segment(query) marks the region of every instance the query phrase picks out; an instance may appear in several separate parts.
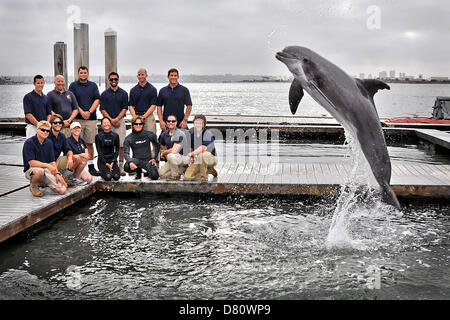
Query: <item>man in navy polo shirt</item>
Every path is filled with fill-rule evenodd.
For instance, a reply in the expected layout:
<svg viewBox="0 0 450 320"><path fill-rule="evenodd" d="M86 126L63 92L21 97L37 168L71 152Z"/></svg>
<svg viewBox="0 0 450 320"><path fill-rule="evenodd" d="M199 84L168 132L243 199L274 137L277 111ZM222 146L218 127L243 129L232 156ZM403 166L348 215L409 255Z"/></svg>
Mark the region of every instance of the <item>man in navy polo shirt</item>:
<svg viewBox="0 0 450 320"><path fill-rule="evenodd" d="M30 190L33 196L42 198L43 194L39 189L39 184L43 183L44 185L50 187L55 193L64 194L67 189L67 185L57 169L53 147L53 143L48 138L51 128L50 124L47 120L42 120L37 123L37 134L27 139L24 143L22 153L25 176L30 182Z"/></svg>
<svg viewBox="0 0 450 320"><path fill-rule="evenodd" d="M64 76L60 75L56 75L54 81L55 89L51 91L47 94L51 108L52 115L57 113L63 117L63 125L61 131L66 137L70 137L70 124L75 118L78 113L78 105L77 100L74 94L70 91L65 91L65 81Z"/></svg>
<svg viewBox="0 0 450 320"><path fill-rule="evenodd" d="M126 135L126 128L124 116L125 116L128 108L128 96L127 92L118 86L119 80L119 75L115 72L111 72L108 76L110 87L101 94L100 105L100 110L103 115L111 120L111 131L116 132L119 136L120 145L119 154L119 165L122 177L126 175L125 171L123 170L124 160L124 155L123 146Z"/></svg>
<svg viewBox="0 0 450 320"><path fill-rule="evenodd" d="M138 84L131 89L130 94L129 107L130 113L134 118L137 114L143 116L145 120L145 125L144 130L151 131L156 134L156 120L155 122L154 112L156 108L157 98L157 91L155 87L147 81L147 72L145 68L140 68L137 74Z"/></svg>
<svg viewBox="0 0 450 320"><path fill-rule="evenodd" d="M23 101L23 105L25 117L25 122L27 123L26 130L26 137L28 138L33 136L36 134L37 130L36 126L39 121L44 120L48 121L51 115L51 108L48 101L48 97L43 93L43 88L45 83L44 79L42 75L36 75L33 80L34 90L24 96Z"/></svg>
<svg viewBox="0 0 450 320"><path fill-rule="evenodd" d="M160 89L157 102L157 111L161 129L163 131L167 129L166 122L169 115L175 115L178 120L177 127L187 129L187 121L192 109L192 103L189 90L178 82L179 76L178 69L173 68L168 71L169 84L167 86ZM183 110L186 104L186 112Z"/></svg>
<svg viewBox="0 0 450 320"><path fill-rule="evenodd" d="M79 112L76 118L82 127L81 136L86 143L90 158L88 162L89 171L92 175L97 176L101 174L95 169L93 160L94 156L94 149L93 145L98 131L96 110L100 102L100 94L96 83L88 80L89 74L88 68L85 65L78 68L78 81L75 81L70 84L69 90L73 92L77 99L79 107L78 110Z"/></svg>

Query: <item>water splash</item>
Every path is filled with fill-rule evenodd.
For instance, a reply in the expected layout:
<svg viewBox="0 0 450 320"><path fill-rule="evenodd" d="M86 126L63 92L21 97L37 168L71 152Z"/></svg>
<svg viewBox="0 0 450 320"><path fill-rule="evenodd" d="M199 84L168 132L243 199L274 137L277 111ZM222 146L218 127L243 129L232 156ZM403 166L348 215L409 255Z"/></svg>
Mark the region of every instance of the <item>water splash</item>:
<svg viewBox="0 0 450 320"><path fill-rule="evenodd" d="M341 193L337 201L326 243L327 249L340 248L363 250L373 249L377 245L376 240L379 236L368 231L375 220L380 221L384 221L389 225L389 215L393 213L393 207L387 205L382 202L378 192L374 187L378 187L374 179L372 171L359 145L358 141L346 132L346 142L349 146L347 155L351 160L352 169L341 189ZM384 230L386 226L381 226L378 231Z"/></svg>

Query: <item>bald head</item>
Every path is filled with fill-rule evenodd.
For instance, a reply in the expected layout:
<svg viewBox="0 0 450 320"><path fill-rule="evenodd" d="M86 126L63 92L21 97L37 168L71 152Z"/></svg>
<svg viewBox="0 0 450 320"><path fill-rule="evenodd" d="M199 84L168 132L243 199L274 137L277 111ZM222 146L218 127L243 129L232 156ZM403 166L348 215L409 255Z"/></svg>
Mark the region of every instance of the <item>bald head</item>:
<svg viewBox="0 0 450 320"><path fill-rule="evenodd" d="M60 75L56 75L54 81L55 86L56 90L61 92L64 91L65 85L65 80L64 76Z"/></svg>

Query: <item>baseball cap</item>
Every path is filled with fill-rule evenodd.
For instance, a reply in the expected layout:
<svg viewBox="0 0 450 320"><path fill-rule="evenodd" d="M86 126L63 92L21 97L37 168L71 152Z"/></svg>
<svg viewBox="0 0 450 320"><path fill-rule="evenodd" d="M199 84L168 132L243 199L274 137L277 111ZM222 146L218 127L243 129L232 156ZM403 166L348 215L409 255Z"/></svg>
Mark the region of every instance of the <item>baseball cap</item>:
<svg viewBox="0 0 450 320"><path fill-rule="evenodd" d="M72 122L70 126L70 129L72 129L76 127L80 127L81 129L81 126L79 122Z"/></svg>

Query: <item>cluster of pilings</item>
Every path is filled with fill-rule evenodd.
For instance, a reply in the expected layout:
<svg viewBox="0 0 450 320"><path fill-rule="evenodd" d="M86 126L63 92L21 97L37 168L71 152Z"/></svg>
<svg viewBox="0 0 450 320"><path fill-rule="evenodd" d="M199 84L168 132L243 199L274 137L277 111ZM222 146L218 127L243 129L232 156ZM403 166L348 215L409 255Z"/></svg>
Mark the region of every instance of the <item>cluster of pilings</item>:
<svg viewBox="0 0 450 320"><path fill-rule="evenodd" d="M76 80L79 66L85 66L89 68L89 25L85 23L74 23L74 76ZM109 84L107 79L110 72L117 72L117 33L110 28L104 32L105 38L105 88L109 88ZM54 75L64 75L67 90L68 84L67 57L67 44L60 41L54 44Z"/></svg>

